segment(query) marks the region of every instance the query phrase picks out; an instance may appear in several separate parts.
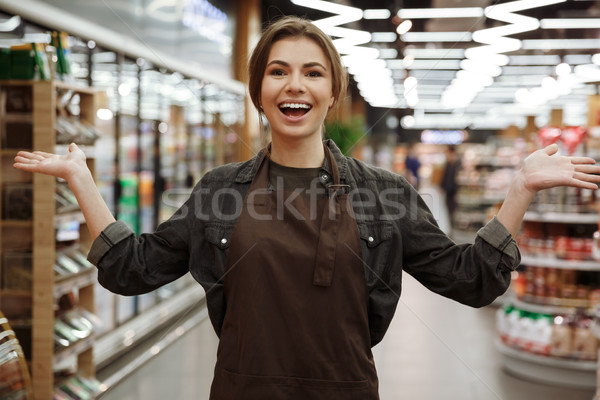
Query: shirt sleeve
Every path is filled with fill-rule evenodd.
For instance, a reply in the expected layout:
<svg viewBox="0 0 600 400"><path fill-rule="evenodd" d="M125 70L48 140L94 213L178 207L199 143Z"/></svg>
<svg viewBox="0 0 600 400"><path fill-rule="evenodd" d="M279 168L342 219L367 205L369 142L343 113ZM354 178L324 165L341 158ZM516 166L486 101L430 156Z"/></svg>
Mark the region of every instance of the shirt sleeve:
<svg viewBox="0 0 600 400"><path fill-rule="evenodd" d="M495 217L478 232L473 244L456 244L439 228L433 216L421 198L417 200L416 212L409 218L405 218L401 223L403 255L403 269L432 291L467 305L475 307L485 306L507 290L511 280L511 272L520 265L520 253L515 241L505 227Z"/></svg>
<svg viewBox="0 0 600 400"><path fill-rule="evenodd" d="M93 242L88 255L88 260L97 266L99 283L112 292L123 295L136 295L146 293L177 279L189 271L190 236L193 230L195 197L193 193L188 200L177 210L171 218L159 225L154 233L145 233L136 237L133 231L122 221L116 221L107 226Z"/></svg>

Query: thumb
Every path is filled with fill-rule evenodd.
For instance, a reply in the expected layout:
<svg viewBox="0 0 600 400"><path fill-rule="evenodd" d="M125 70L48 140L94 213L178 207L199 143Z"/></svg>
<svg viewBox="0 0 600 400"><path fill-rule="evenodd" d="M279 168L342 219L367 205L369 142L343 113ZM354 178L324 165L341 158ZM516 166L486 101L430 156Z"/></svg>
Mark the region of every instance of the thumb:
<svg viewBox="0 0 600 400"><path fill-rule="evenodd" d="M550 156L557 153L558 151L558 145L555 143L548 146L543 149L546 154Z"/></svg>
<svg viewBox="0 0 600 400"><path fill-rule="evenodd" d="M69 152L72 152L78 149L78 146L74 143L70 143L69 148L68 147Z"/></svg>

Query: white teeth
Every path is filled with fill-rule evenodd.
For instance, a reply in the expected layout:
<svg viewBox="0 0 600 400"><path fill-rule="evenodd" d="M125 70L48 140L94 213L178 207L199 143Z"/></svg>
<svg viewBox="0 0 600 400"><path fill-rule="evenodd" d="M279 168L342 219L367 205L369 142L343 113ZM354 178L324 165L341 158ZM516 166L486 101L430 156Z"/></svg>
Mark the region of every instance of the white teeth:
<svg viewBox="0 0 600 400"><path fill-rule="evenodd" d="M311 106L307 104L297 103L284 103L280 105L280 108L299 108L310 109L311 107Z"/></svg>

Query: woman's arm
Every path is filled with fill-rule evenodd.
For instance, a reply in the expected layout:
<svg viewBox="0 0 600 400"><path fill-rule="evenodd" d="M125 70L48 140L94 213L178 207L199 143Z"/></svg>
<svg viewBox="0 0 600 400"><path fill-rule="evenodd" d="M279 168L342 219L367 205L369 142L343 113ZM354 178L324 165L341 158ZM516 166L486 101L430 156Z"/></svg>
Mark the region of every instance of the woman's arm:
<svg viewBox="0 0 600 400"><path fill-rule="evenodd" d="M37 151L33 152L20 151L15 158L14 167L24 171L40 173L55 176L66 180L70 188L76 197L85 219L93 240L111 223L115 220L100 194L93 179L91 172L87 166L85 154L75 144L71 144L68 149L68 153L64 155L59 155Z"/></svg>
<svg viewBox="0 0 600 400"><path fill-rule="evenodd" d="M525 213L536 193L540 190L560 186L569 186L594 190L598 188L596 184L600 182L600 166L596 166L594 159L587 157L569 157L557 155L558 146L554 144L533 153L526 158L511 185L508 193L496 217L514 238L517 234Z"/></svg>

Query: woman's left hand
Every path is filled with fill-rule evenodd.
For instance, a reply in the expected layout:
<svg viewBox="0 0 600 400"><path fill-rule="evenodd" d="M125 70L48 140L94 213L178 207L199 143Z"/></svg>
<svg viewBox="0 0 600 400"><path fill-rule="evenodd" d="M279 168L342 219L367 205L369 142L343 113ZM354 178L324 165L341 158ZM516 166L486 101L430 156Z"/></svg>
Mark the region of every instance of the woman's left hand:
<svg viewBox="0 0 600 400"><path fill-rule="evenodd" d="M552 144L543 149L537 150L526 158L523 163L520 173L523 180L524 187L533 194L540 190L560 186L569 186L594 190L599 189L596 183L600 183L600 166L595 165L596 163L594 159L589 157L575 157L561 156L557 154L558 148L557 144Z"/></svg>

